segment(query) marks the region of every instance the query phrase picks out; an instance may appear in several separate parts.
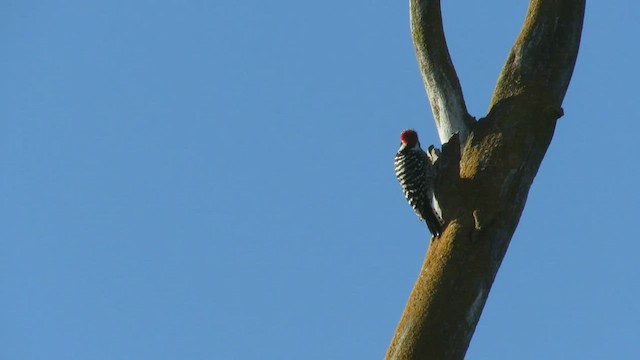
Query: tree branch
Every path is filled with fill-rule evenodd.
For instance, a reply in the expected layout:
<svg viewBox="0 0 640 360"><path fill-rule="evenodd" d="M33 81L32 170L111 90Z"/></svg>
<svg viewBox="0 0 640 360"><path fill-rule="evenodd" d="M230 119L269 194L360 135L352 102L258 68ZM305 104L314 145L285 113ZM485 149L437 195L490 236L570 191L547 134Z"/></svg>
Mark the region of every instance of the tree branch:
<svg viewBox="0 0 640 360"><path fill-rule="evenodd" d="M573 71L580 42L585 8L585 1L540 0L531 0L523 28L509 54L498 80L491 103L491 107L503 99L530 91L543 91L548 93L549 99L555 106L559 107L566 93Z"/></svg>
<svg viewBox="0 0 640 360"><path fill-rule="evenodd" d="M428 95L441 143L446 143L454 134L459 133L463 143L469 133L471 126L475 120L468 114L461 87L449 54L444 34L441 16L440 0L410 0L410 20L412 37L414 42L418 63Z"/></svg>
<svg viewBox="0 0 640 360"><path fill-rule="evenodd" d="M586 0L531 0L524 26L512 49L500 76L487 117L475 123L461 154L457 136L444 146L440 158L440 175L435 188L447 225L442 235L432 243L427 253L420 273L386 355L386 359L463 359L496 275L526 203L528 192L552 138L557 119L562 115L560 107L570 81L578 50Z"/></svg>

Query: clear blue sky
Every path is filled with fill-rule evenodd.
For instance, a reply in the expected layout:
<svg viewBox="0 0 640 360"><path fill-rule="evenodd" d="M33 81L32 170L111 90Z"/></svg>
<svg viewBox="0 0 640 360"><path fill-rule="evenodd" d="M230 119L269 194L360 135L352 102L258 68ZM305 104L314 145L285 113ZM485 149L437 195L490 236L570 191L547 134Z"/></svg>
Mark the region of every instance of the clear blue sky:
<svg viewBox="0 0 640 360"><path fill-rule="evenodd" d="M424 257L428 234L407 205L393 174L392 160L402 128L417 127L425 144L438 141L409 36L407 2L387 1L56 1L4 1L0 9L0 320L0 358L9 360L56 359L382 359ZM565 113L530 193L528 204L497 278L468 353L467 359L623 359L640 352L639 182L638 40L640 3L589 1L579 60L564 105ZM444 2L445 29L471 113L484 116L500 68L525 16L526 1Z"/></svg>

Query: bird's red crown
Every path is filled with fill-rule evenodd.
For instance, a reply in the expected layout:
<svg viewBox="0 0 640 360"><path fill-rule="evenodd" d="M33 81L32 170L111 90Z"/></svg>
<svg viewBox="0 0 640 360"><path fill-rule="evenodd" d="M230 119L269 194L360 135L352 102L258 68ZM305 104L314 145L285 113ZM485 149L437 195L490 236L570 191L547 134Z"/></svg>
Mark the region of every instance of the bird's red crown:
<svg viewBox="0 0 640 360"><path fill-rule="evenodd" d="M418 136L416 131L412 129L407 129L401 132L400 138L402 143L411 146L415 145L418 141Z"/></svg>

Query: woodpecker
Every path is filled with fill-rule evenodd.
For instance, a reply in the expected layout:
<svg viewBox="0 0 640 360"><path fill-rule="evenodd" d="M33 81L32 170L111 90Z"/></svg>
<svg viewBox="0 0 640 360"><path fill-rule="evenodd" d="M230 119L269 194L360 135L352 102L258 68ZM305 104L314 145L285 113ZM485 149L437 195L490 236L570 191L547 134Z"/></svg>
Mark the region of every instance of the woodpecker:
<svg viewBox="0 0 640 360"><path fill-rule="evenodd" d="M435 209L434 185L436 174L436 168L428 155L422 150L416 130L408 129L402 132L400 136L401 142L400 147L394 158L395 173L407 200L414 210L421 221L424 219L429 230L434 237L438 237L442 232L443 222Z"/></svg>

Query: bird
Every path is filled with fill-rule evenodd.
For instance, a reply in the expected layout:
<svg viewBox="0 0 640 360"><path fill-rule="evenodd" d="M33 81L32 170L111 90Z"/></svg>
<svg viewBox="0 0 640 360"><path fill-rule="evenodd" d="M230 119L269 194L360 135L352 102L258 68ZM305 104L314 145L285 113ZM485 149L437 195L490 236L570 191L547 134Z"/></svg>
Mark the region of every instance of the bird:
<svg viewBox="0 0 640 360"><path fill-rule="evenodd" d="M402 131L400 136L401 142L400 147L395 156L394 161L395 173L405 197L417 215L420 221L424 220L430 232L434 237L438 237L442 234L444 222L436 209L437 202L435 199L434 188L437 171L436 167L426 152L421 148L417 132L412 129L407 129Z"/></svg>

